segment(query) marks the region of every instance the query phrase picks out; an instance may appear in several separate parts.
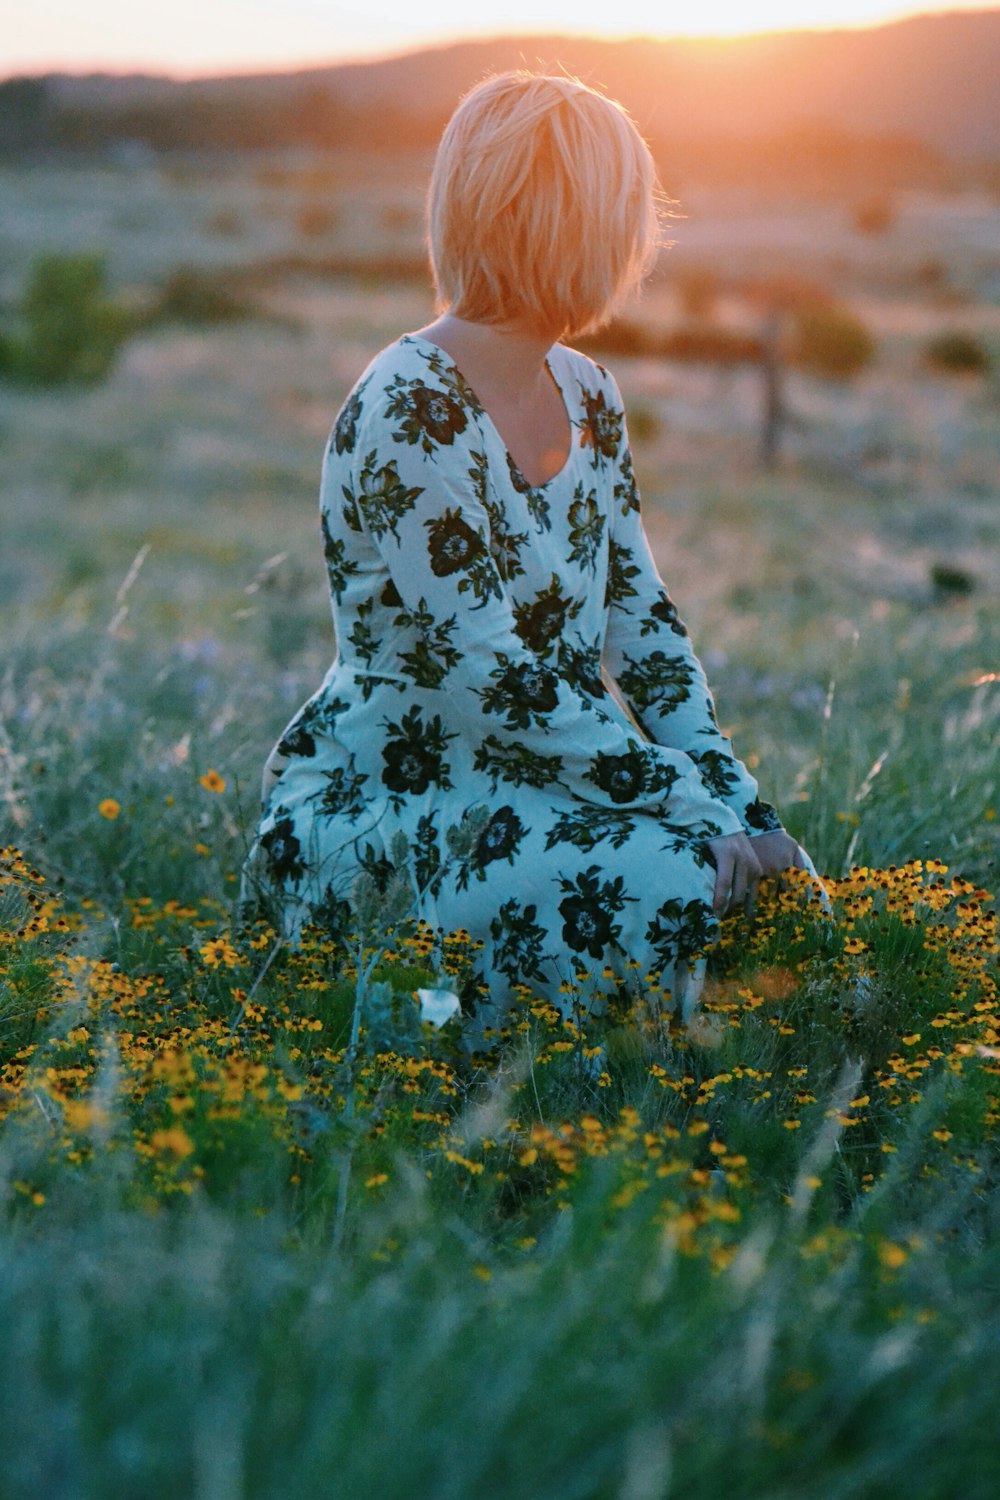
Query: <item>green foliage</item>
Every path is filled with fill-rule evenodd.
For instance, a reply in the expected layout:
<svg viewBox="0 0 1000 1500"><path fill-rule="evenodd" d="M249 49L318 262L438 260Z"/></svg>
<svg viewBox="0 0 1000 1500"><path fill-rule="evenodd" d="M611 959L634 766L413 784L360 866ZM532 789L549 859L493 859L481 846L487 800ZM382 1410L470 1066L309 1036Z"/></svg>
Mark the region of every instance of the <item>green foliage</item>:
<svg viewBox="0 0 1000 1500"><path fill-rule="evenodd" d="M766 904L754 932L729 923L700 1031L685 1031L647 989L638 1004L584 1029L526 996L492 1060L463 1057L449 1037L412 1027L352 1054L339 1021L313 1004L335 991L351 960L320 932L271 961L264 932L234 947L209 904L127 900L118 913L72 912L10 851L0 867L4 922L0 966L20 1018L33 1011L41 1024L4 1035L0 1311L5 1493L16 1499L176 1493L326 1497L332 1472L344 1493L413 1500L484 1495L600 1500L621 1494L774 1495L917 1497L993 1494L993 1398L1000 1330L996 1132L996 920L979 893L939 867L857 871L836 887L836 925L791 887ZM367 968L403 905L370 889L359 894ZM401 1003L427 973L415 938L382 966ZM86 954L114 926L150 940L112 963Z"/></svg>
<svg viewBox="0 0 1000 1500"><path fill-rule="evenodd" d="M923 352L923 361L932 370L949 374L967 374L978 375L987 373L993 364L989 352L983 343L973 335L962 331L950 331L937 336L928 343Z"/></svg>
<svg viewBox="0 0 1000 1500"><path fill-rule="evenodd" d="M258 315L258 311L246 296L235 290L226 274L205 271L191 266L183 266L172 271L163 283L147 314L150 323L178 322L195 325L211 325L245 320Z"/></svg>
<svg viewBox="0 0 1000 1500"><path fill-rule="evenodd" d="M121 345L132 330L132 320L126 309L106 296L106 271L104 257L97 253L47 254L35 257L20 304L19 328L0 339L0 375L10 380L39 385L92 384L104 378L113 368Z"/></svg>
<svg viewBox="0 0 1000 1500"><path fill-rule="evenodd" d="M845 380L858 373L871 363L876 351L875 341L863 323L846 309L834 306L801 306L795 313L795 358L802 367L812 373L832 379Z"/></svg>
<svg viewBox="0 0 1000 1500"><path fill-rule="evenodd" d="M408 269L363 239L308 257L272 239L308 197L340 196L339 179L304 181L298 164L265 215L225 168L210 201L238 206L257 265L227 289L274 285L289 306L305 291L297 277L372 274L380 294L362 309L350 282L314 290L315 339L293 340L262 324L226 339L162 336L147 402L116 385L65 402L8 392L1 458L7 490L27 495L0 561L5 673L0 681L0 834L46 873L0 891L0 1436L4 1499L202 1496L550 1500L951 1497L990 1500L1000 1490L994 1437L1000 1339L995 920L981 889L996 890L1000 788L993 572L996 429L974 384L922 431L933 391L906 384L919 334L888 341L881 398L911 414L886 436L904 447L896 489L814 469L821 430L838 446L865 442L855 397L832 386L806 388L788 474L748 479L743 427L757 383L627 367L621 372L639 435L656 436L649 413L669 413L669 432L636 455L653 542L689 616L736 744L820 867L838 877L833 925L788 898L728 927L706 991L703 1024L685 1033L655 989L613 997L611 1019L587 1027L525 997L496 1056L471 1055L455 1027L422 1024L415 989L461 987L472 953L402 925L381 953L377 900L358 964L319 932L293 951L261 929L236 937L229 922L255 811L262 755L325 669L332 641L315 549L315 461L337 381L364 364L364 349L427 317L423 296L387 279ZM161 238L122 245L135 285L204 256L204 170L172 164ZM716 261L730 286L761 263L737 219ZM137 176L97 172L113 224L144 190ZM840 273L819 248L799 260L832 286ZM791 301L790 283L792 260L768 256Z"/></svg>

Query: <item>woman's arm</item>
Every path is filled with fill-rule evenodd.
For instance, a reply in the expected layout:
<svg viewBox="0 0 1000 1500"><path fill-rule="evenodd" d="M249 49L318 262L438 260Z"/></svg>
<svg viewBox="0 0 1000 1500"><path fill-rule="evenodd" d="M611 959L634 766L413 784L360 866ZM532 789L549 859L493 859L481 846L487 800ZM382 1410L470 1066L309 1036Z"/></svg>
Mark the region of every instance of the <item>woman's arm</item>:
<svg viewBox="0 0 1000 1500"><path fill-rule="evenodd" d="M638 723L654 743L684 750L696 764L708 791L736 814L750 838L782 830L774 807L760 799L756 781L734 753L730 742L720 731L710 690L683 623L656 569L641 521L639 500L623 421L621 443L615 458L615 485L610 530L610 558L607 595L608 621L603 660ZM614 399L620 407L620 396L610 376Z"/></svg>

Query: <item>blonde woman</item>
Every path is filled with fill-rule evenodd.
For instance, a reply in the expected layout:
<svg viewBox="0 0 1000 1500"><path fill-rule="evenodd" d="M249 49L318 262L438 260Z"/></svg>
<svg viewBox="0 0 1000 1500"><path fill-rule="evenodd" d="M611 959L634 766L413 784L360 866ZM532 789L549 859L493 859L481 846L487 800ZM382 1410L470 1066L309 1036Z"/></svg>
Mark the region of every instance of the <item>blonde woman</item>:
<svg viewBox="0 0 1000 1500"><path fill-rule="evenodd" d="M264 805L247 881L278 898L289 935L307 918L336 931L348 920L347 895L359 870L381 873L394 833L407 835L420 914L439 930L463 928L482 941L479 1024L496 1016L519 981L563 1006L578 971L609 983L652 972L687 1010L695 994L691 979L723 913L751 903L758 881L804 859L718 727L704 674L650 555L643 532L620 394L611 374L565 342L601 324L648 271L658 244L657 190L651 155L623 108L576 80L512 72L487 80L467 94L443 134L428 195L429 246L441 315L378 353L347 398L333 429L321 479L321 517L338 652L322 685L287 726L266 767ZM476 808L487 820L469 859L450 857L445 833ZM628 714L605 688L601 672L614 679Z"/></svg>

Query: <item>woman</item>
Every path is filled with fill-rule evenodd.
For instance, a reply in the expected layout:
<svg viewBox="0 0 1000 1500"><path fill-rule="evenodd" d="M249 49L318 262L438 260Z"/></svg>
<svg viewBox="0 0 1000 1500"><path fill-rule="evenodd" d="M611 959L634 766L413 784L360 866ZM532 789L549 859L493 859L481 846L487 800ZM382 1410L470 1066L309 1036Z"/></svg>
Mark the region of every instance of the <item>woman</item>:
<svg viewBox="0 0 1000 1500"><path fill-rule="evenodd" d="M561 341L599 325L643 278L657 250L656 183L649 151L622 108L573 79L510 73L483 82L465 97L443 135L429 192L429 243L440 316L382 351L363 374L337 417L323 467L321 517L338 650L325 681L289 724L266 765L262 819L247 871L256 888L278 896L289 935L308 919L338 929L349 917L345 898L359 869L382 870L395 833L409 840L417 911L438 929L464 928L483 942L480 1025L493 1017L519 981L563 1004L580 970L611 983L651 971L687 1010L695 993L691 979L723 913L751 903L759 880L803 859L719 729L703 673L652 561L642 529L620 395L608 372ZM446 833L477 808L486 824L467 858L451 855ZM602 670L614 680L627 713L602 683Z"/></svg>

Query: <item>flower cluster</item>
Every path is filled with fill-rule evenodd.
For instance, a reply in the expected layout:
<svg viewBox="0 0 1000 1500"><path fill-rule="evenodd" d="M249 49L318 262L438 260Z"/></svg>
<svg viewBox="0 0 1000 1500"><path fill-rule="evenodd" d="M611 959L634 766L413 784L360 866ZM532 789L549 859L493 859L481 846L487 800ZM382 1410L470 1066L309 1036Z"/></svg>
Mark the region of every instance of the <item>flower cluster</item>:
<svg viewBox="0 0 1000 1500"><path fill-rule="evenodd" d="M858 868L828 884L829 907L799 871L767 889L753 924L726 922L696 1017L684 1025L658 975L638 972L593 1015L594 977L582 964L560 1010L524 985L485 1052L469 1055L458 1046L459 1023L423 1024L417 992L430 986L468 994L479 949L468 935L405 922L376 948L349 952L316 929L290 950L265 926L237 936L222 929L219 905L133 898L116 958L94 954L102 914L84 907L68 912L16 849L0 850L0 971L8 1020L0 1054L0 1126L44 1129L48 1147L14 1189L21 1204L39 1210L61 1172L85 1172L100 1153L117 1152L130 1168L121 1175L139 1202L200 1191L223 1196L267 1159L304 1212L322 1212L348 1115L356 1131L355 1191L364 1198L391 1192L405 1157L498 1222L534 1229L598 1174L614 1210L649 1212L680 1250L705 1254L720 1270L732 1256L746 1202L764 1195L871 1189L904 1141L920 1140L919 1173L989 1174L1000 1118L1000 933L989 895L932 860L883 869ZM838 1150L803 1176L805 1143L834 1132ZM356 1049L348 1046L353 1008L366 973L372 990Z"/></svg>

